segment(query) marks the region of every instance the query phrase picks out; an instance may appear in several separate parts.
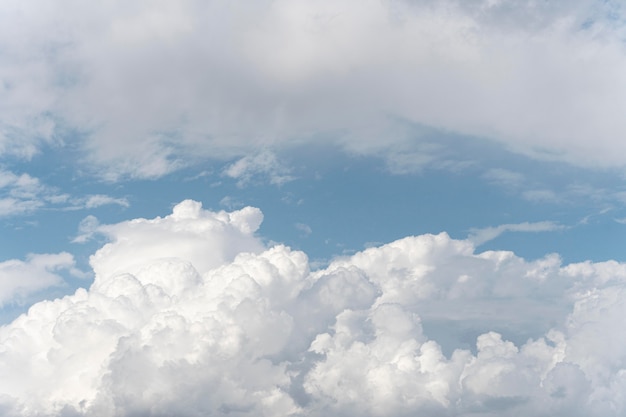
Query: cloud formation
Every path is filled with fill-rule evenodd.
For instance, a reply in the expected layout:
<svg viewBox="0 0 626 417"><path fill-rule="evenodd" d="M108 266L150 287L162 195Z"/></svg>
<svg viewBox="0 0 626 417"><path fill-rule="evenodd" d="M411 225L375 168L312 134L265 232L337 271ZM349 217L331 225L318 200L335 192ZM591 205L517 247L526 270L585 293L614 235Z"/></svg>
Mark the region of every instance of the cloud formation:
<svg viewBox="0 0 626 417"><path fill-rule="evenodd" d="M542 221L540 222L527 222L515 224L506 224L478 229L472 229L468 238L474 245L479 246L498 237L504 233L511 232L522 232L533 233L564 230L568 227L551 221Z"/></svg>
<svg viewBox="0 0 626 417"><path fill-rule="evenodd" d="M45 184L41 180L26 173L19 174L9 171L0 169L0 217L10 216L27 215L45 208L52 208L60 210L74 210L91 209L107 205L117 205L128 208L130 204L126 198L115 198L107 195L99 194L83 196L74 196L60 192L58 188Z"/></svg>
<svg viewBox="0 0 626 417"><path fill-rule="evenodd" d="M309 141L331 143L353 151L387 156L398 172L411 171L405 153L420 165L439 157L436 138L406 129L406 122L448 132L493 139L518 152L590 166L622 166L626 163L623 138L626 125L620 109L626 107L623 9L613 1L534 2L472 1L355 1L264 1L249 3L137 1L132 8L120 1L88 6L74 0L63 0L53 6L41 1L27 3L11 0L3 2L0 25L2 116L0 124L0 155L29 157L49 147L75 145L84 152L84 166L112 181L125 177L155 178L201 159L242 157L254 150L288 146Z"/></svg>
<svg viewBox="0 0 626 417"><path fill-rule="evenodd" d="M17 174L10 171L0 170L0 217L31 213L49 204L62 203L66 201L69 196L65 194L61 194L55 189L42 184L40 180L27 174Z"/></svg>
<svg viewBox="0 0 626 417"><path fill-rule="evenodd" d="M167 216L98 227L112 239L90 259L96 276L92 286L60 299L35 304L26 314L0 329L0 408L5 416L286 416L402 416L420 414L439 416L617 416L626 412L624 397L626 354L620 325L626 310L626 266L617 262L564 264L555 255L529 262L508 251L476 252L472 242L452 239L445 234L409 237L336 260L323 270L311 271L306 254L278 245L264 249L255 234L261 219L260 211L249 207L230 213L205 211L198 202L183 201Z"/></svg>
<svg viewBox="0 0 626 417"><path fill-rule="evenodd" d="M63 271L69 272L75 275L81 275L75 268L75 262L73 256L68 253L64 252L57 254L30 254L25 261L14 259L0 262L0 307L11 302L20 302L26 300L31 295L37 292L51 287L63 285L64 280L60 274Z"/></svg>
<svg viewBox="0 0 626 417"><path fill-rule="evenodd" d="M281 185L294 179L290 174L290 170L279 162L275 154L269 151L265 150L256 155L243 157L224 169L223 175L237 180L237 187L243 187L249 183L253 178L265 177L270 184L277 185Z"/></svg>

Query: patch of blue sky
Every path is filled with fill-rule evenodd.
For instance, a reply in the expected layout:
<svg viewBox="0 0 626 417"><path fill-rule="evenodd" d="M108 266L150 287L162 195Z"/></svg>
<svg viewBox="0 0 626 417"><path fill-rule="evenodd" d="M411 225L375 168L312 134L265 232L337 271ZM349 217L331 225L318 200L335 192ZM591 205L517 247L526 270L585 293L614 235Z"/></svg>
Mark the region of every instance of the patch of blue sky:
<svg viewBox="0 0 626 417"><path fill-rule="evenodd" d="M3 219L4 238L2 252L5 259L17 257L26 252L46 252L54 248L65 247L77 231L78 222L90 213L102 223L112 223L130 218L164 216L172 205L185 198L198 199L213 210L237 208L246 205L258 206L266 215L260 234L270 240L284 242L323 260L343 252L362 249L364 245L392 240L406 235L446 231L456 238L465 238L472 229L525 222L553 221L568 227L556 233L516 234L508 233L498 238L499 243L522 241L513 247L521 256L538 257L542 249L563 252L564 258L579 259L582 255L596 259L604 258L612 246L610 238L605 249L596 239L592 247L568 251L556 245L551 249L548 242L581 230L587 235L597 228L608 236L619 235L620 226L612 219L624 216L619 204L620 180L614 174L574 168L562 163L534 161L491 146L467 146L468 141L456 141L457 158L462 155L468 163L464 168L452 170L430 166L414 173L393 174L384 160L374 156L354 156L321 146L316 149L280 154L284 163L290 167L294 180L278 186L261 181L238 187L237 181L222 174L225 165L217 162L180 171L157 180L126 181L118 184L109 184L76 174L75 167L55 163L54 153L62 153L62 149L36 157L29 164L14 164L10 167L17 173L27 172L47 186L72 197L101 194L128 200L129 208L113 204L99 207L69 210L67 206L45 207L31 214L13 216ZM307 225L313 233L303 233L296 224ZM520 243L537 239L542 245Z"/></svg>
<svg viewBox="0 0 626 417"><path fill-rule="evenodd" d="M247 205L258 207L264 212L264 221L258 233L270 244L278 242L306 252L315 264L324 265L329 259L407 236L446 231L454 238L464 239L483 230L508 225L549 223L545 230L523 233L524 227L507 227L479 243L478 250L510 250L527 259L537 259L549 253L558 253L565 263L583 261L624 260L625 225L616 221L625 217L623 180L619 173L579 168L563 163L536 160L510 152L488 141L433 132L428 137L442 149L426 164L410 165L414 150L408 145L401 170L395 169L388 153L379 155L358 155L325 145L292 148L274 153L288 179L276 185L263 171L243 182L224 173L235 161L211 161L190 166L156 180L126 180L115 183L104 182L79 170L76 160L79 154L63 147L53 147L27 161L5 160L4 168L18 175L24 172L37 179L54 195L67 195L67 201L60 203L46 202L32 212L3 217L0 244L0 260L25 259L28 253L58 253L65 250L73 255L79 269L89 273L88 257L106 241L97 235L83 243L74 242L81 220L93 215L103 225L139 217L148 218L167 215L174 204L188 198L201 201L205 207L216 211L237 209ZM54 298L89 285L91 277L78 278L62 271L67 284L34 295L37 299ZM85 197L102 194L127 203L86 206ZM28 306L30 299L3 308L0 314L5 318L13 317Z"/></svg>

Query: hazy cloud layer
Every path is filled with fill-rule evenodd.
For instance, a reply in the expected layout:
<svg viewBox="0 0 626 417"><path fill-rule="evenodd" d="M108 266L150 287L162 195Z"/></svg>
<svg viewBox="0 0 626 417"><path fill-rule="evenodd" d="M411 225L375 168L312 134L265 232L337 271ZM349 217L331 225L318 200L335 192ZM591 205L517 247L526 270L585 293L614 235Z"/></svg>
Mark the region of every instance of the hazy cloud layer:
<svg viewBox="0 0 626 417"><path fill-rule="evenodd" d="M113 181L125 176L157 177L200 159L242 157L256 149L290 146L307 141L330 141L351 150L387 156L393 171L408 172L439 157L436 138L417 134L399 121L407 121L450 132L492 138L520 152L592 166L624 166L625 156L626 59L624 48L623 10L618 2L602 1L535 2L531 1L379 1L375 0L222 2L218 1L115 1L88 5L76 0L22 2L9 0L2 3L0 17L0 112L0 155L29 157L51 146L77 145L84 151L84 166ZM263 161L248 161L265 170Z"/></svg>
<svg viewBox="0 0 626 417"><path fill-rule="evenodd" d="M207 211L194 201L183 201L167 217L93 226L112 239L91 258L96 277L92 286L60 299L36 304L24 315L0 329L0 408L5 416L355 416L403 416L421 414L436 416L617 416L626 413L623 391L626 385L626 344L620 327L626 308L626 265L614 262L563 265L555 254L529 263L510 252L476 252L472 242L454 240L445 234L410 237L333 261L325 270L310 271L306 254L278 245L265 250L254 235L262 217L258 210L249 207L232 213Z"/></svg>

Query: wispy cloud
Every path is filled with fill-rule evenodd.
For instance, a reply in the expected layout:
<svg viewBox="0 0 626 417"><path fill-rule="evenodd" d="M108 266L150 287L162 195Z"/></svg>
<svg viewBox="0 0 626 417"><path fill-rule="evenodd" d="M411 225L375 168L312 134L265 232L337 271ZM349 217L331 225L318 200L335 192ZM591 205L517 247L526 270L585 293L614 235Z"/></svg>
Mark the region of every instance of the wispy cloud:
<svg viewBox="0 0 626 417"><path fill-rule="evenodd" d="M0 171L0 216L5 216L27 214L31 213L45 206L49 203L63 203L68 199L68 195L59 193L56 188L46 186L40 182L40 180L27 174L18 174L8 171Z"/></svg>
<svg viewBox="0 0 626 417"><path fill-rule="evenodd" d="M84 243L88 241L98 232L98 228L100 224L97 218L93 215L89 215L80 221L78 228L78 233L76 237L71 241L74 243Z"/></svg>
<svg viewBox="0 0 626 417"><path fill-rule="evenodd" d="M506 169L498 168L488 169L483 175L483 178L490 182L494 184L499 185L508 189L517 189L523 185L526 181L525 175L519 172L514 171Z"/></svg>
<svg viewBox="0 0 626 417"><path fill-rule="evenodd" d="M95 195L91 195L84 198L84 207L87 209L95 208L106 205L118 205L126 208L130 206L130 204L126 198L114 198L110 196L99 194Z"/></svg>
<svg viewBox="0 0 626 417"><path fill-rule="evenodd" d="M241 201L236 198L237 197L228 196L224 196L219 202L220 206L225 207L225 208L230 210L237 209L244 207L246 205Z"/></svg>
<svg viewBox="0 0 626 417"><path fill-rule="evenodd" d="M224 169L223 175L237 180L237 186L243 187L252 182L259 181L266 181L274 185L281 185L287 182L294 180L294 177L290 175L291 170L280 162L274 153L269 151L264 151L255 155L243 157Z"/></svg>
<svg viewBox="0 0 626 417"><path fill-rule="evenodd" d="M301 234L305 237L306 237L310 236L313 232L312 228L308 225L304 223L296 223L295 226L296 229L301 232Z"/></svg>
<svg viewBox="0 0 626 417"><path fill-rule="evenodd" d="M568 226L563 225L550 221L543 221L541 222L527 222L515 224L505 224L493 227L489 227L477 229L471 229L468 238L474 245L479 246L498 237L504 233L511 232L536 233L541 232L546 232L566 230Z"/></svg>
<svg viewBox="0 0 626 417"><path fill-rule="evenodd" d="M19 174L4 170L0 172L0 216L28 215L42 209L71 210L91 209L107 205L118 205L125 208L131 206L127 198L117 198L102 194L98 194L83 196L74 196L61 192L58 188L44 184L37 178L25 173Z"/></svg>

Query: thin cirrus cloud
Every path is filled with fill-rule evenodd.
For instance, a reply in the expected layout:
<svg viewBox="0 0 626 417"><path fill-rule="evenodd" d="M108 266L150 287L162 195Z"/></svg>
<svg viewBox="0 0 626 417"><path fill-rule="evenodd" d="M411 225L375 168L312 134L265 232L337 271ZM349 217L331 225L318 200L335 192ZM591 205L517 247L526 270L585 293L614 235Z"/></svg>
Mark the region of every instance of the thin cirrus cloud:
<svg viewBox="0 0 626 417"><path fill-rule="evenodd" d="M430 1L261 1L252 5L235 2L166 1L88 5L72 0L53 3L3 1L0 28L3 120L0 125L0 154L28 158L45 148L79 144L85 166L112 182L124 177L155 178L203 159L244 157L254 149L276 148L309 141L326 142L354 152L364 152L398 159L398 172L412 171L397 149L405 149L420 165L437 158L413 134L397 127L399 120L461 135L493 139L520 153L587 166L614 167L626 164L623 137L626 125L620 109L625 108L626 62L623 46L623 13L618 4L608 1L574 2Z"/></svg>
<svg viewBox="0 0 626 417"><path fill-rule="evenodd" d="M28 313L0 328L1 409L6 416L138 416L142 415L219 416L402 416L416 414L448 416L516 416L520 415L587 416L622 415L625 411L624 393L625 344L619 324L626 310L626 266L616 262L563 264L555 255L529 262L510 252L492 251L477 253L470 240L455 240L444 234L409 237L332 261L325 269L311 271L306 254L281 245L265 248L255 235L262 213L249 207L229 213L205 211L198 202L183 201L166 217L133 220L101 227L111 240L90 258L96 277L92 286L60 299L35 304ZM437 328L457 337L441 340ZM473 335L470 347L465 346L467 333Z"/></svg>

